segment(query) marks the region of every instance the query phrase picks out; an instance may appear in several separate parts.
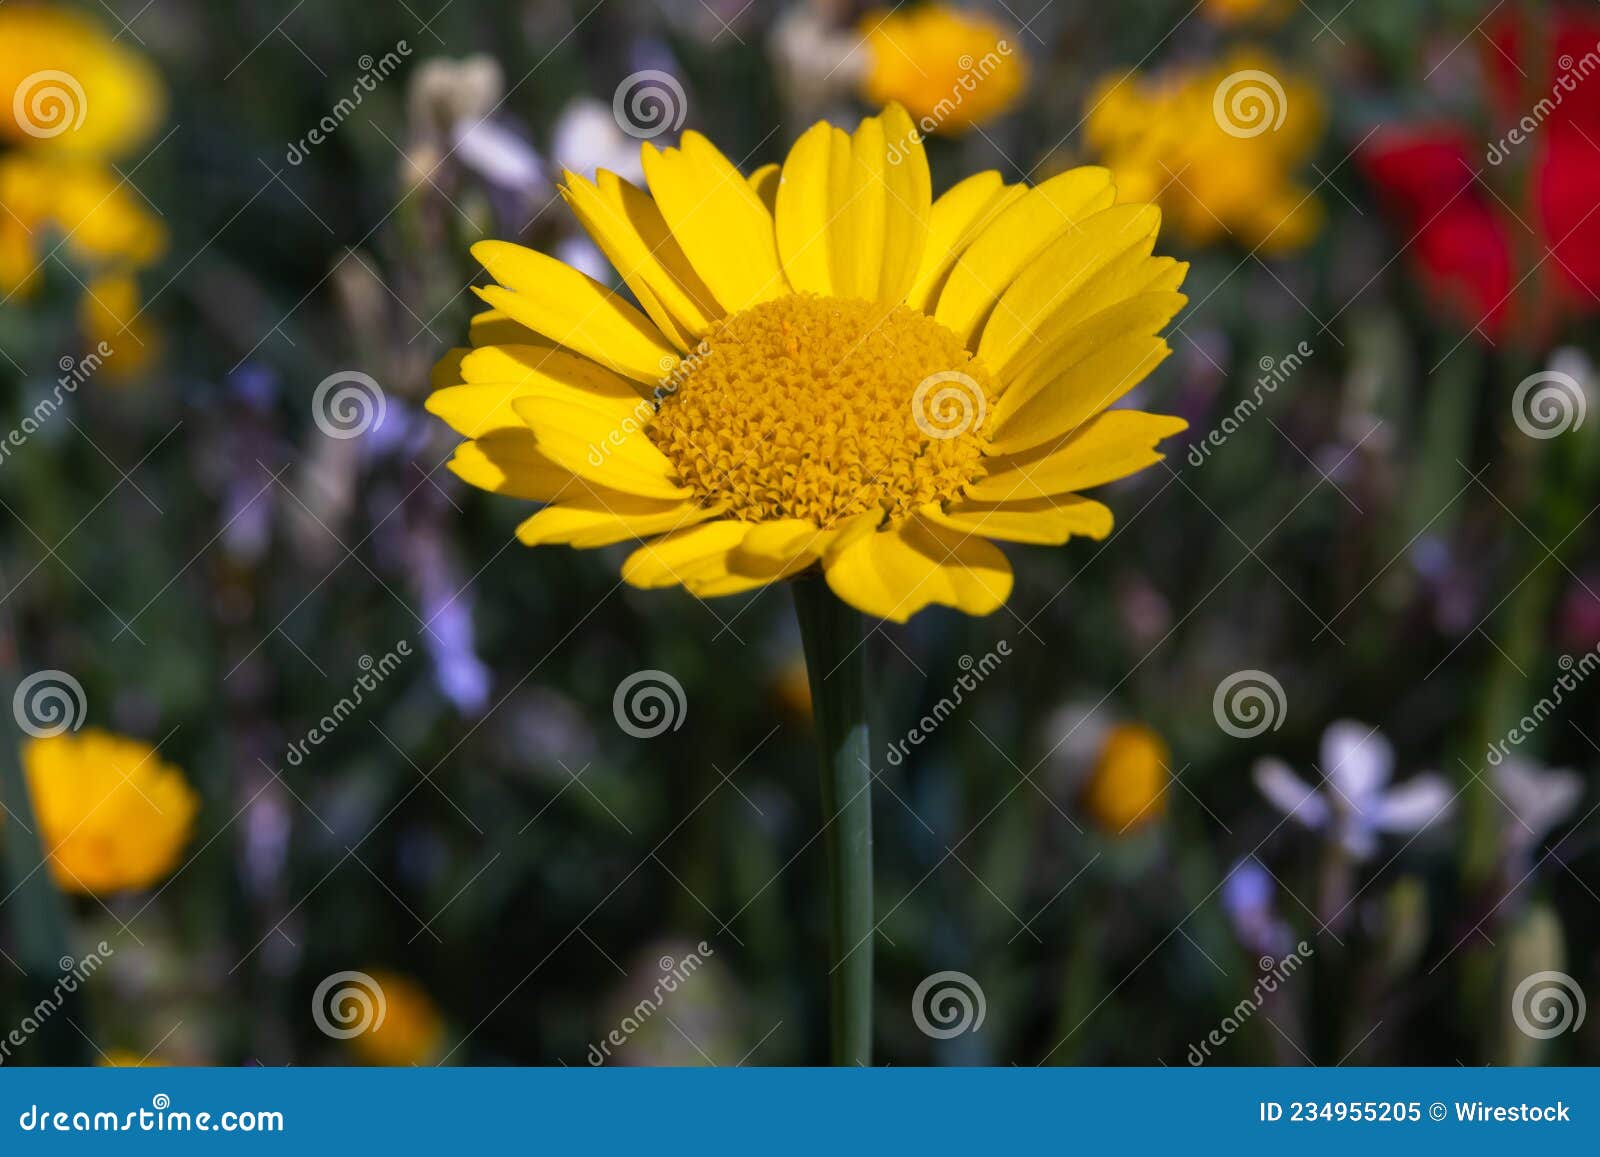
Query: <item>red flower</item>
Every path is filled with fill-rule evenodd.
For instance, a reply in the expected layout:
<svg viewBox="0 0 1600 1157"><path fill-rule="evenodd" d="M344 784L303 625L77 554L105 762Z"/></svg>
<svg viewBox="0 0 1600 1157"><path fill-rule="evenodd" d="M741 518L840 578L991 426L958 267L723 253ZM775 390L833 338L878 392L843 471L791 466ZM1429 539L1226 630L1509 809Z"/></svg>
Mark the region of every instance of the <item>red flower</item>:
<svg viewBox="0 0 1600 1157"><path fill-rule="evenodd" d="M1566 13L1551 28L1533 27L1508 17L1489 29L1485 62L1495 126L1506 135L1480 149L1469 147L1469 129L1451 124L1380 129L1364 147L1360 161L1407 237L1407 251L1449 316L1495 340L1512 331L1542 340L1561 318L1600 310L1600 18ZM1500 175L1526 174L1521 194Z"/></svg>

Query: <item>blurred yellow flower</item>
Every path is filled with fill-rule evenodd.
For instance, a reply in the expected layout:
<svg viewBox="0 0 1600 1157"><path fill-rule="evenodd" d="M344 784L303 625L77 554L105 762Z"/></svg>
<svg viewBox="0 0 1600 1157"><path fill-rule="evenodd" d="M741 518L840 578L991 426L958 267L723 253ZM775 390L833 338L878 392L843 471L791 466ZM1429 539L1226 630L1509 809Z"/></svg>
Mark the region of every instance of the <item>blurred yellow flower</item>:
<svg viewBox="0 0 1600 1157"><path fill-rule="evenodd" d="M141 55L109 37L97 23L68 8L23 3L0 5L0 140L81 155L110 156L126 153L144 142L165 113L165 92L160 76Z"/></svg>
<svg viewBox="0 0 1600 1157"><path fill-rule="evenodd" d="M420 984L407 976L384 971L373 971L370 975L382 994L383 1016L374 1017L374 1025L350 1039L350 1044L366 1063L377 1066L398 1067L431 1064L439 1061L444 1040L444 1023L432 999Z"/></svg>
<svg viewBox="0 0 1600 1157"><path fill-rule="evenodd" d="M1137 724L1124 723L1113 726L1107 732L1081 795L1082 806L1095 823L1110 835L1124 835L1158 818L1165 811L1165 791L1168 781L1168 751L1160 736L1148 728Z"/></svg>
<svg viewBox="0 0 1600 1157"><path fill-rule="evenodd" d="M59 233L70 256L92 268L114 265L142 267L161 258L168 244L165 225L113 171L94 162L44 158L22 151L0 157L0 205L4 205L4 218L26 230L36 248L43 245L46 233Z"/></svg>
<svg viewBox="0 0 1600 1157"><path fill-rule="evenodd" d="M168 1062L151 1057L146 1059L130 1049L114 1049L104 1053L98 1063L99 1067L168 1067Z"/></svg>
<svg viewBox="0 0 1600 1157"><path fill-rule="evenodd" d="M862 82L864 99L873 106L898 102L910 112L922 132L956 135L1011 108L1026 82L1027 68L1019 43L998 24L983 17L943 5L929 4L904 11L874 12L863 17L860 26L868 62Z"/></svg>
<svg viewBox="0 0 1600 1157"><path fill-rule="evenodd" d="M22 749L22 760L44 849L57 884L67 891L98 894L147 887L171 872L190 836L199 801L178 769L164 762L149 744L94 729L26 741Z"/></svg>
<svg viewBox="0 0 1600 1157"><path fill-rule="evenodd" d="M1272 25L1280 23L1289 15L1294 6L1294 0L1203 0L1202 15L1213 23L1224 26L1251 24Z"/></svg>
<svg viewBox="0 0 1600 1157"><path fill-rule="evenodd" d="M154 360L160 350L161 340L159 332L142 318L141 297L136 278L127 272L113 272L97 276L89 282L79 302L79 325L86 342L100 350L103 361L103 372L115 379L124 379L138 375Z"/></svg>
<svg viewBox="0 0 1600 1157"><path fill-rule="evenodd" d="M1244 245L1278 253L1296 250L1312 240L1322 221L1321 205L1295 177L1316 148L1324 116L1316 89L1255 52L1243 51L1216 65L1157 76L1121 77L1104 82L1092 97L1085 130L1090 146L1114 173L1120 195L1135 201L1155 201L1178 232L1190 245L1207 245L1230 236Z"/></svg>

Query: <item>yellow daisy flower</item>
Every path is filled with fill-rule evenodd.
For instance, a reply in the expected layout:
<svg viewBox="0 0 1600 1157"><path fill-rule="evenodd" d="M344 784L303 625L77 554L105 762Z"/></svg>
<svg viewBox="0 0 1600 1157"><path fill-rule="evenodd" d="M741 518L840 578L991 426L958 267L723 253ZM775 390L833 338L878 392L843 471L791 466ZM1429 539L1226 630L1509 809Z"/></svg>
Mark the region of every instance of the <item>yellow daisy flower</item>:
<svg viewBox="0 0 1600 1157"><path fill-rule="evenodd" d="M472 322L472 346L442 361L428 407L466 437L450 466L471 485L548 504L517 529L523 543L595 547L650 538L623 563L622 578L640 588L681 585L700 598L737 593L820 566L835 595L860 611L899 622L934 602L982 615L1002 605L1012 586L1011 566L990 539L1047 545L1110 532L1111 510L1077 493L1158 462L1156 442L1184 428L1182 419L1111 407L1171 352L1158 332L1183 305L1184 264L1152 254L1160 215L1152 205L1120 204L1106 169L1077 168L1030 188L981 172L934 199L920 138L906 110L893 105L849 134L820 122L798 139L785 161L745 177L702 135L687 132L679 148L642 147L648 192L602 170L594 183L568 172L563 194L640 305L541 253L493 240L472 249L496 283L475 291L491 308Z"/></svg>
<svg viewBox="0 0 1600 1157"><path fill-rule="evenodd" d="M1321 205L1295 176L1315 151L1322 127L1322 107L1316 90L1258 53L1245 50L1216 65L1155 76L1119 76L1104 83L1092 97L1084 131L1092 151L1114 172L1120 193L1132 200L1158 202L1181 237L1192 246L1211 244L1231 236L1244 245L1282 253L1301 248L1313 239L1322 221Z"/></svg>
<svg viewBox="0 0 1600 1157"><path fill-rule="evenodd" d="M1225 26L1249 24L1275 25L1284 21L1294 8L1294 0L1204 0L1201 10L1203 16L1214 24Z"/></svg>
<svg viewBox="0 0 1600 1157"><path fill-rule="evenodd" d="M65 238L63 249L74 260L92 270L110 267L143 268L162 258L169 240L163 223L112 170L96 162L42 157L25 150L0 157L0 291L25 293L38 278L41 255L54 243L47 239L53 234Z"/></svg>
<svg viewBox="0 0 1600 1157"><path fill-rule="evenodd" d="M168 1067L168 1062L159 1059L142 1057L134 1050L114 1048L103 1054L97 1064L101 1067Z"/></svg>
<svg viewBox="0 0 1600 1157"><path fill-rule="evenodd" d="M104 355L104 371L115 380L123 380L137 376L152 363L160 351L162 335L142 317L142 299L136 277L126 272L113 272L96 276L88 284L79 302L79 327L88 345L111 351Z"/></svg>
<svg viewBox="0 0 1600 1157"><path fill-rule="evenodd" d="M1158 734L1143 725L1128 723L1113 726L1107 732L1081 795L1082 807L1102 830L1112 835L1124 835L1153 821L1164 812L1165 791L1168 781L1168 749Z"/></svg>
<svg viewBox="0 0 1600 1157"><path fill-rule="evenodd" d="M0 139L56 151L104 156L127 152L145 141L165 113L165 91L158 73L137 53L106 35L100 25L71 9L23 3L0 5Z"/></svg>
<svg viewBox="0 0 1600 1157"><path fill-rule="evenodd" d="M174 867L189 838L199 801L178 769L164 762L149 744L94 729L26 741L21 756L43 847L58 886L67 891L98 894L146 887L165 877Z"/></svg>
<svg viewBox="0 0 1600 1157"><path fill-rule="evenodd" d="M864 99L871 105L901 104L913 115L923 132L955 135L1012 108L1026 83L1027 67L1016 37L990 19L942 5L930 4L909 9L869 13L859 23L868 63L861 80Z"/></svg>
<svg viewBox="0 0 1600 1157"><path fill-rule="evenodd" d="M350 1039L351 1045L365 1063L376 1066L403 1067L432 1064L439 1060L444 1039L444 1023L431 997L419 983L409 977L385 971L375 971L370 974L383 996L383 1016L373 1020L373 1026Z"/></svg>

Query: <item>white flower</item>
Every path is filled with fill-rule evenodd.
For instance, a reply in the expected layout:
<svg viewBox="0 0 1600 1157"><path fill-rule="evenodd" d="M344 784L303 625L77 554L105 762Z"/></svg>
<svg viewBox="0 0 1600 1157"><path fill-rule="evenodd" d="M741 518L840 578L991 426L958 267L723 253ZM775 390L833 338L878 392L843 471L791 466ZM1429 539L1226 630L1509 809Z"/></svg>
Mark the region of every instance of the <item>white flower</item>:
<svg viewBox="0 0 1600 1157"><path fill-rule="evenodd" d="M559 114L551 134L550 153L556 165L593 181L597 169L606 169L637 185L643 182L640 141L624 132L618 124L611 106L593 97L581 96L570 101Z"/></svg>
<svg viewBox="0 0 1600 1157"><path fill-rule="evenodd" d="M1570 769L1547 769L1530 760L1512 755L1492 769L1496 793L1510 813L1505 835L1507 848L1514 859L1523 858L1535 850L1552 830L1572 813L1583 793L1583 779Z"/></svg>
<svg viewBox="0 0 1600 1157"><path fill-rule="evenodd" d="M1272 757L1259 760L1254 770L1254 783L1271 804L1303 825L1338 840L1350 856L1366 860L1377 850L1377 833L1417 833L1452 810L1454 794L1445 778L1434 771L1419 773L1406 782L1390 788L1394 758L1392 746L1376 728L1350 721L1336 721L1324 731L1321 747L1323 785L1311 787L1282 761Z"/></svg>
<svg viewBox="0 0 1600 1157"><path fill-rule="evenodd" d="M531 145L506 125L494 119L482 118L458 121L452 132L453 153L456 158L491 184L506 189L539 196L546 188L541 160Z"/></svg>

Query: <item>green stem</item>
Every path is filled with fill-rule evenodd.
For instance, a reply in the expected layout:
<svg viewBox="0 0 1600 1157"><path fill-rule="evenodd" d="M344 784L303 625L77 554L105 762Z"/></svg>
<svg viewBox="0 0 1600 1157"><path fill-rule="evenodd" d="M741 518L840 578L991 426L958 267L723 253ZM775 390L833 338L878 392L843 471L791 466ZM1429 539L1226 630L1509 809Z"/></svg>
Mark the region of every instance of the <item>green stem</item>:
<svg viewBox="0 0 1600 1157"><path fill-rule="evenodd" d="M799 576L792 585L807 664L821 763L821 799L826 853L828 857L832 1060L835 1065L871 1064L874 936L871 813L871 771L864 689L864 650L861 616L834 596L820 573Z"/></svg>

